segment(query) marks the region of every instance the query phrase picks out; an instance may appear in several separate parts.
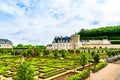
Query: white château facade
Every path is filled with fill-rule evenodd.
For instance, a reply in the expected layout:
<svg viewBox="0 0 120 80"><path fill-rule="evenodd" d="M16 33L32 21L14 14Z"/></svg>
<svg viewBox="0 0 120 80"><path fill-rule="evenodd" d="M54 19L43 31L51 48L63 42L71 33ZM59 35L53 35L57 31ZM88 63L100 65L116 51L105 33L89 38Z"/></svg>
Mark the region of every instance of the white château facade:
<svg viewBox="0 0 120 80"><path fill-rule="evenodd" d="M64 37L61 36L60 38L59 36L54 38L53 42L52 43L52 44L47 45L46 48L48 49L57 50L55 49L59 50L64 49L64 50L73 49L77 49L81 47L86 48L120 48L120 44L111 44L111 43L108 39L98 40L81 40L80 42L80 35L76 34L72 34L74 35L71 35L71 37L66 37L68 36Z"/></svg>
<svg viewBox="0 0 120 80"><path fill-rule="evenodd" d="M0 39L0 49L5 48L13 48L13 44L10 40L6 39Z"/></svg>
<svg viewBox="0 0 120 80"><path fill-rule="evenodd" d="M63 36L59 37L59 36L54 38L53 42L52 43L52 44L47 45L47 49L58 50L65 49L63 50L74 49L78 49L76 48L82 47L82 43L80 41L80 35L75 34L70 37L65 36L67 37L61 37Z"/></svg>

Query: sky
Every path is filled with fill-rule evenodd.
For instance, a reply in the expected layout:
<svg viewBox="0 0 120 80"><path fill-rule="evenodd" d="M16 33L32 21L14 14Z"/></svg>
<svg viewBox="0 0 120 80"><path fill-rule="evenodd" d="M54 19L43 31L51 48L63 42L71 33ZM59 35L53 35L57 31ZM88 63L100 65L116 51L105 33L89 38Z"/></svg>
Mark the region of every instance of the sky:
<svg viewBox="0 0 120 80"><path fill-rule="evenodd" d="M41 45L46 45L52 43L53 40L55 36L70 36L76 32L81 31L79 30L83 28L85 29L89 29L102 27L109 26L120 25L120 4L119 6L120 0L0 0L0 38L3 39L8 39L12 41L14 45L20 44L20 43L24 44Z"/></svg>

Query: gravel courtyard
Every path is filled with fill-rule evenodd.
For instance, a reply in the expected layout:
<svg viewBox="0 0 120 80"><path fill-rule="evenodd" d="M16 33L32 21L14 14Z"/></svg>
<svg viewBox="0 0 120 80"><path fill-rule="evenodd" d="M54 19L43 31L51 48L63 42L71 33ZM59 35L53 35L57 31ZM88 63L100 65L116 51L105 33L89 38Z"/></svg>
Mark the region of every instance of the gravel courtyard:
<svg viewBox="0 0 120 80"><path fill-rule="evenodd" d="M91 73L90 75L91 76L86 79L86 80L120 80L120 79L118 79L118 75L120 74L120 60L118 61L117 61L113 63L108 63L108 65L106 67L95 73Z"/></svg>

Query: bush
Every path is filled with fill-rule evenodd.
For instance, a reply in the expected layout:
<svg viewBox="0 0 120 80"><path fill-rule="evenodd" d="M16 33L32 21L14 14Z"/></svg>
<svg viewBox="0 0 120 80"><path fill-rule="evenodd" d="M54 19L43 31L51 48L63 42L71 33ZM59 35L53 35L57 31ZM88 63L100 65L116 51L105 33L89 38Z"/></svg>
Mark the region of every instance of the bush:
<svg viewBox="0 0 120 80"><path fill-rule="evenodd" d="M29 63L25 62L21 63L23 64L20 64L17 70L16 77L15 75L14 80L33 80L34 79L33 76L34 78L34 73L33 69Z"/></svg>
<svg viewBox="0 0 120 80"><path fill-rule="evenodd" d="M85 80L88 76L89 78L89 71L88 70L84 70L78 74L75 75L71 77L66 78L66 80Z"/></svg>
<svg viewBox="0 0 120 80"><path fill-rule="evenodd" d="M107 62L101 62L97 64L95 69L92 69L92 72L97 72L98 71L107 65Z"/></svg>

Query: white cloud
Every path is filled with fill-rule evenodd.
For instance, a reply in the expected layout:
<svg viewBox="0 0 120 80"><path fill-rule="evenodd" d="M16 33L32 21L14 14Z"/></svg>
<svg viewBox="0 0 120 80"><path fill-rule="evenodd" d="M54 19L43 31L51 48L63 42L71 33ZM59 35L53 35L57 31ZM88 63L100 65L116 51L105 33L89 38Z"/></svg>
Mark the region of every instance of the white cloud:
<svg viewBox="0 0 120 80"><path fill-rule="evenodd" d="M6 12L4 13L9 13L15 16L15 17L13 20L11 16L10 19L6 20L4 20L0 19L1 22L0 23L1 24L0 29L1 34L0 38L7 38L11 40L12 40L15 45L19 43L30 44L46 44L51 43L54 37L57 36L64 36L68 35L69 36L76 32L77 32L82 28L88 29L93 28L108 26L115 25L119 25L120 23L120 9L119 11L120 4L119 6L120 1L118 0L73 0L54 0L56 1L50 0L6 0L7 1L0 0L0 10Z"/></svg>

